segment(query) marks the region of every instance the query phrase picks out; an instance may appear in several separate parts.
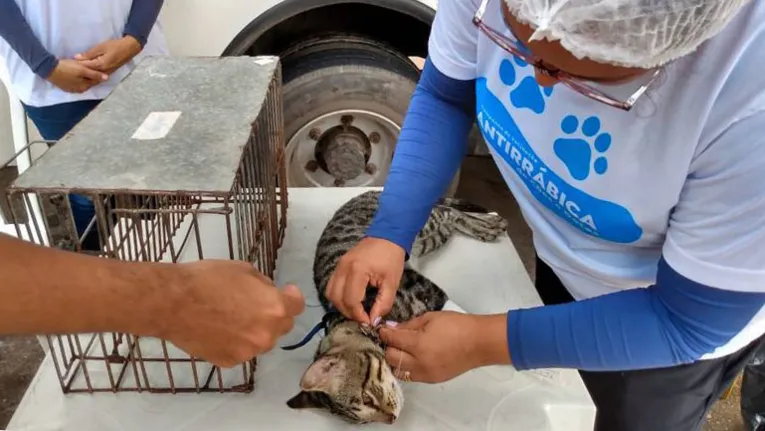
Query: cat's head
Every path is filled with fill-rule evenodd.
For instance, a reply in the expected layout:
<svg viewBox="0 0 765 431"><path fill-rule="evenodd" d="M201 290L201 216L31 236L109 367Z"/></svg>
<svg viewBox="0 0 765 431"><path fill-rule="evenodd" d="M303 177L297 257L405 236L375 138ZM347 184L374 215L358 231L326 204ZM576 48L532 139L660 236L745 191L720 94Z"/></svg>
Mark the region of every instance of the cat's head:
<svg viewBox="0 0 765 431"><path fill-rule="evenodd" d="M398 418L404 400L400 385L384 356L384 350L367 335L357 322L346 321L333 327L320 344L314 361L305 372L300 381L301 391L287 402L288 406L294 409L316 408L326 410L348 422L357 424L375 422L392 424Z"/></svg>

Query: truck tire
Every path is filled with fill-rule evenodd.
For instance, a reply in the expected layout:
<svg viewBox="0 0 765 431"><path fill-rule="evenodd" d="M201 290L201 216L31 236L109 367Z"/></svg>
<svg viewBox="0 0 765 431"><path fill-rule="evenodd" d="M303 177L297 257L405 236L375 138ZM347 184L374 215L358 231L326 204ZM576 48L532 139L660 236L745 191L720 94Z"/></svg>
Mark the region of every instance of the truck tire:
<svg viewBox="0 0 765 431"><path fill-rule="evenodd" d="M300 43L281 55L283 71L283 95L288 186L293 187L382 187L389 170L398 135L419 75L419 70L409 59L383 44L361 37L344 34L326 35ZM451 197L456 190L458 174L446 194Z"/></svg>

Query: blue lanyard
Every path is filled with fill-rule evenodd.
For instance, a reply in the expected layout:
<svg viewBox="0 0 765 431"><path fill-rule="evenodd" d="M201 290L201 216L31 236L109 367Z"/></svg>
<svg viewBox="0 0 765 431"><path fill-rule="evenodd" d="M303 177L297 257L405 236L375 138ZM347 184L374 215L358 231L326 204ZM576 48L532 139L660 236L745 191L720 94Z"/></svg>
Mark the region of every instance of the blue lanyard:
<svg viewBox="0 0 765 431"><path fill-rule="evenodd" d="M337 318L340 313L332 308L322 317L321 321L316 324L302 340L295 344L281 347L282 350L289 351L297 349L307 344L320 330L324 330L324 335L326 336L328 332L329 328L329 324L331 320Z"/></svg>

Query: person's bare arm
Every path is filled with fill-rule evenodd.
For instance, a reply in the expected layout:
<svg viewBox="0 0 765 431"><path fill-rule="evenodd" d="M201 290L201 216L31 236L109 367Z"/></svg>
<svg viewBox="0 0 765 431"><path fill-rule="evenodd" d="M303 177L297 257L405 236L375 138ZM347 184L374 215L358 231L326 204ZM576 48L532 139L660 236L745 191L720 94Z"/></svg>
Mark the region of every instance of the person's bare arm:
<svg viewBox="0 0 765 431"><path fill-rule="evenodd" d="M278 337L291 330L296 315L302 313L304 305L303 298L297 288L290 286L283 290L276 289L268 278L259 273L249 263L236 261L206 261L184 264L122 262L38 246L0 233L0 334L48 334L102 332L124 332L167 339L189 353L223 366L231 366L272 348Z"/></svg>
<svg viewBox="0 0 765 431"><path fill-rule="evenodd" d="M2 275L0 292L0 333L37 334L120 331L156 334L163 324L158 317L166 314L163 309L170 306L169 302L176 294L173 290L179 276L177 269L161 264L138 264L98 258L39 246L5 235L0 235L0 271Z"/></svg>

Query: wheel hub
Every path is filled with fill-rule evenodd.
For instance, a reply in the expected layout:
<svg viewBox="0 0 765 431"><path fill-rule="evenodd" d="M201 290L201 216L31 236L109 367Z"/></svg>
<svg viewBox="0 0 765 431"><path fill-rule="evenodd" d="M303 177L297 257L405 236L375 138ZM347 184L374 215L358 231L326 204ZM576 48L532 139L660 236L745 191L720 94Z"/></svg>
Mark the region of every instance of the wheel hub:
<svg viewBox="0 0 765 431"><path fill-rule="evenodd" d="M355 179L364 172L371 152L371 145L366 135L360 130L351 126L336 126L328 131L320 138L316 148L316 156L319 166L335 178L336 182L344 182Z"/></svg>
<svg viewBox="0 0 765 431"><path fill-rule="evenodd" d="M291 137L287 147L292 181L299 180L300 184L323 187L366 186L381 182L388 170L399 129L397 125L388 119L367 111L335 111L312 121Z"/></svg>

